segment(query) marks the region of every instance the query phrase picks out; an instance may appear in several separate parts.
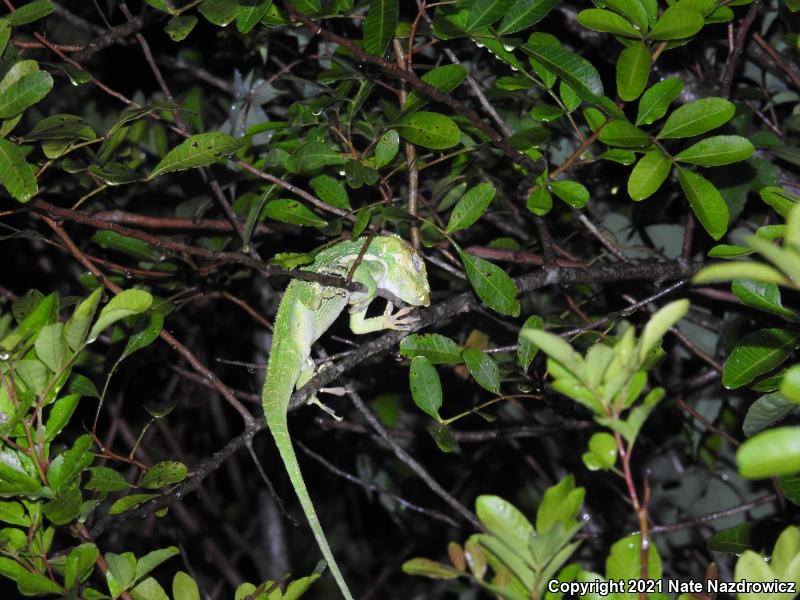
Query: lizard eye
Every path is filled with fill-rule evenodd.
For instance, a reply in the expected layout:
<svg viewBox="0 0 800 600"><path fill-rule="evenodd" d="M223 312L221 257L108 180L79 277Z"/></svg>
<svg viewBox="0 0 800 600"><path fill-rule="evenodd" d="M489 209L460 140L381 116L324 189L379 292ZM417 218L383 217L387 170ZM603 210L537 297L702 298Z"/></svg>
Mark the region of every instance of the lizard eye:
<svg viewBox="0 0 800 600"><path fill-rule="evenodd" d="M412 254L412 264L414 268L419 273L422 269L422 262L420 258L417 254Z"/></svg>

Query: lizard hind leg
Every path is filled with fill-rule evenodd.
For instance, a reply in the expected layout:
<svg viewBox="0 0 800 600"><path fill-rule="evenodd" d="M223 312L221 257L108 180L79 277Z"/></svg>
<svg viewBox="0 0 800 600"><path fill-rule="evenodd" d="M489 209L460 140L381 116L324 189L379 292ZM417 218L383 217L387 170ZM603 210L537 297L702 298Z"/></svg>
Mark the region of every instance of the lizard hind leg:
<svg viewBox="0 0 800 600"><path fill-rule="evenodd" d="M316 366L313 360L309 356L303 365L296 385L296 389L300 389L304 385L313 378L316 372ZM338 416L335 411L320 401L315 392L306 400L306 404L317 406L337 421L341 421L343 418ZM344 395L347 391L343 388L321 388L319 392L337 395Z"/></svg>

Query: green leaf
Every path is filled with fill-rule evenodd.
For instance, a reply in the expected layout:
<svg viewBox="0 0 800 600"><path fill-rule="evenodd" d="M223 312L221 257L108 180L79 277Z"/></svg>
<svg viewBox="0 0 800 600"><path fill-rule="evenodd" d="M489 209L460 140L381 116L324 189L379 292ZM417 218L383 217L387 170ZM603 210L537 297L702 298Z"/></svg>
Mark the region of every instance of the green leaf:
<svg viewBox="0 0 800 600"><path fill-rule="evenodd" d="M513 281L503 270L490 262L460 250L459 255L462 261L468 278L479 298L489 307L499 313L518 317L520 310L520 305L516 298L517 290Z"/></svg>
<svg viewBox="0 0 800 600"><path fill-rule="evenodd" d="M182 571L178 571L173 578L172 591L174 600L200 600L200 595L198 585L191 576Z"/></svg>
<svg viewBox="0 0 800 600"><path fill-rule="evenodd" d="M791 321L797 320L798 316L795 312L786 308L782 305L781 296L778 286L772 283L766 283L753 281L745 279L735 279L732 283L731 288L732 292L744 303L764 311L774 314Z"/></svg>
<svg viewBox="0 0 800 600"><path fill-rule="evenodd" d="M138 289L129 289L122 292L110 300L102 309L97 319L88 336L87 343L94 342L102 331L114 323L127 317L145 312L152 304L153 298L149 293Z"/></svg>
<svg viewBox="0 0 800 600"><path fill-rule="evenodd" d="M505 15L498 28L498 35L507 35L515 33L528 28L542 20L550 11L561 3L561 0L516 0L505 13Z"/></svg>
<svg viewBox="0 0 800 600"><path fill-rule="evenodd" d="M678 6L674 6L667 8L653 27L648 37L653 40L673 40L684 39L693 36L701 30L704 24L704 20L701 14L694 10L682 8Z"/></svg>
<svg viewBox="0 0 800 600"><path fill-rule="evenodd" d="M394 129L390 129L383 134L376 144L374 154L375 167L380 168L388 164L394 159L398 152L399 148L399 133Z"/></svg>
<svg viewBox="0 0 800 600"><path fill-rule="evenodd" d="M590 62L578 55L560 48L541 44L526 44L520 47L525 52L537 60L545 67L566 81L581 98L588 102L596 101L597 96L601 96L604 92L601 78L598 72Z"/></svg>
<svg viewBox="0 0 800 600"><path fill-rule="evenodd" d="M617 448L615 438L610 434L606 432L599 432L592 435L588 445L589 451L583 454L582 459L587 468L592 471L601 470L608 470L614 467L617 457Z"/></svg>
<svg viewBox="0 0 800 600"><path fill-rule="evenodd" d="M723 385L729 389L736 389L751 382L757 377L770 371L784 362L788 357L791 351L800 345L800 334L777 328L759 330L746 335L741 340L725 362L723 369L722 380Z"/></svg>
<svg viewBox="0 0 800 600"><path fill-rule="evenodd" d="M446 229L447 233L452 233L467 228L476 222L491 204L496 192L495 187L490 183L482 183L473 187L465 193L455 206L452 212Z"/></svg>
<svg viewBox="0 0 800 600"><path fill-rule="evenodd" d="M545 331L535 330L530 331L523 331L520 335L526 337L549 357L558 363L569 372L574 374L581 380L584 369L584 361L582 356L574 350L570 344L558 336Z"/></svg>
<svg viewBox="0 0 800 600"><path fill-rule="evenodd" d="M41 485L39 481L27 473L17 454L9 449L4 450L0 450L0 494L4 495L20 493L20 494L31 493L35 493L41 489Z"/></svg>
<svg viewBox="0 0 800 600"><path fill-rule="evenodd" d="M514 0L475 0L469 10L464 26L465 32L473 32L490 25L504 16L514 3Z"/></svg>
<svg viewBox="0 0 800 600"><path fill-rule="evenodd" d="M770 582L777 581L775 574L770 566L761 555L751 550L747 550L738 558L734 573L734 580L738 582L744 580L748 582ZM743 591L736 594L737 600L758 600L764 594L759 592ZM791 593L775 593L771 594L775 600L790 600L797 594Z"/></svg>
<svg viewBox="0 0 800 600"><path fill-rule="evenodd" d="M418 356L424 356L433 364L460 364L462 360L462 347L449 338L440 334L411 334L401 340L399 349L400 355L410 358Z"/></svg>
<svg viewBox="0 0 800 600"><path fill-rule="evenodd" d="M60 585L43 575L36 573L32 573L16 561L6 557L0 557L0 574L16 582L19 592L24 596L37 596L53 594L63 597L63 590Z"/></svg>
<svg viewBox="0 0 800 600"><path fill-rule="evenodd" d="M614 12L608 10L592 8L594 9L585 9L578 13L577 19L580 24L587 28L595 31L604 32L627 37L640 38L643 34L638 30L625 18Z"/></svg>
<svg viewBox="0 0 800 600"><path fill-rule="evenodd" d="M612 146L627 147L642 147L651 145L651 140L647 133L625 120L613 120L605 125L600 132L599 137L600 141Z"/></svg>
<svg viewBox="0 0 800 600"><path fill-rule="evenodd" d="M236 18L236 27L239 32L245 34L249 33L261 20L266 14L271 5L273 0L243 0L239 5Z"/></svg>
<svg viewBox="0 0 800 600"><path fill-rule="evenodd" d="M794 281L800 281L800 254L793 248L794 244L790 240L796 233L792 231L793 227L787 227L785 238L785 248L782 248L759 236L749 236L745 238L747 244L789 276ZM790 213L790 222L793 216Z"/></svg>
<svg viewBox="0 0 800 600"><path fill-rule="evenodd" d="M642 96L639 102L636 125L649 125L663 117L666 113L670 105L680 94L684 85L682 80L675 78L670 78L659 82L650 87Z"/></svg>
<svg viewBox="0 0 800 600"><path fill-rule="evenodd" d="M5 17L11 25L16 26L25 25L40 19L52 13L56 9L50 0L37 0L28 3L15 9Z"/></svg>
<svg viewBox="0 0 800 600"><path fill-rule="evenodd" d="M634 580L641 577L641 535L637 533L618 540L612 546L606 561L606 575L608 579L619 580ZM647 557L647 570L648 578L660 579L662 571L661 563L656 544L650 542ZM638 592L623 592L615 594L616 600L635 600L639 598Z"/></svg>
<svg viewBox="0 0 800 600"><path fill-rule="evenodd" d="M800 506L800 474L793 474L795 475L781 476L779 479L780 488L786 499L798 506Z"/></svg>
<svg viewBox="0 0 800 600"><path fill-rule="evenodd" d="M118 554L107 552L105 557L108 567L108 572L106 577L109 589L113 598L119 596L121 592L126 590L133 584L134 580L136 564L136 558L132 552L126 552L122 554Z"/></svg>
<svg viewBox="0 0 800 600"><path fill-rule="evenodd" d="M11 30L11 25L8 20L4 18L0 18L0 56L4 52L7 46L8 42L10 38Z"/></svg>
<svg viewBox="0 0 800 600"><path fill-rule="evenodd" d="M672 164L671 160L658 147L646 152L634 167L628 180L627 189L631 198L636 201L640 201L649 197L659 189L669 174Z"/></svg>
<svg viewBox="0 0 800 600"><path fill-rule="evenodd" d="M91 451L93 442L89 435L81 435L66 452L63 452L51 461L47 474L50 485L56 491L67 489L75 480L92 462L94 458Z"/></svg>
<svg viewBox="0 0 800 600"><path fill-rule="evenodd" d="M83 498L80 490L76 483L59 491L55 499L43 505L43 510L44 514L51 523L55 525L65 525L77 519L80 515Z"/></svg>
<svg viewBox="0 0 800 600"><path fill-rule="evenodd" d="M367 16L364 22L363 44L365 52L379 56L383 56L394 34L399 14L399 5L398 0L370 0Z"/></svg>
<svg viewBox="0 0 800 600"><path fill-rule="evenodd" d="M730 135L720 135L704 139L676 155L674 160L708 167L726 165L744 160L753 155L754 147L750 141L740 136Z"/></svg>
<svg viewBox="0 0 800 600"><path fill-rule="evenodd" d="M455 579L463 573L451 566L447 565L425 558L413 558L403 563L402 570L405 574L428 577L434 579L445 579L443 580Z"/></svg>
<svg viewBox="0 0 800 600"><path fill-rule="evenodd" d="M133 600L170 600L169 596L161 585L152 577L147 577L135 586L130 592Z"/></svg>
<svg viewBox="0 0 800 600"><path fill-rule="evenodd" d="M90 476L89 481L85 484L84 489L101 492L111 492L122 491L132 487L118 471L105 466L89 467Z"/></svg>
<svg viewBox="0 0 800 600"><path fill-rule="evenodd" d="M727 528L712 535L709 539L707 544L710 550L719 552L742 553L749 548L754 546L758 537L760 537L760 527L764 525L764 521L760 522L749 521L744 523Z"/></svg>
<svg viewBox="0 0 800 600"><path fill-rule="evenodd" d="M37 360L29 359L23 359L17 365L16 370L16 374L25 385L29 389L37 394L41 394L45 389L51 377L51 373L44 364Z"/></svg>
<svg viewBox="0 0 800 600"><path fill-rule="evenodd" d="M553 121L559 117L563 116L564 112L561 108L555 106L544 104L540 104L533 107L530 112L530 115L534 120L545 123Z"/></svg>
<svg viewBox="0 0 800 600"><path fill-rule="evenodd" d="M67 352L67 345L64 336L64 326L61 322L43 326L36 339L35 346L36 354L39 360L55 373L59 371L64 364Z"/></svg>
<svg viewBox="0 0 800 600"><path fill-rule="evenodd" d="M787 219L791 209L797 204L799 200L797 196L777 186L767 186L758 191L762 200L781 216Z"/></svg>
<svg viewBox="0 0 800 600"><path fill-rule="evenodd" d="M322 0L297 0L293 3L296 10L304 14L312 14L317 13L322 11Z"/></svg>
<svg viewBox="0 0 800 600"><path fill-rule="evenodd" d="M309 184L319 198L332 206L345 210L350 210L351 207L347 191L343 183L336 179L328 175L323 174L311 179Z"/></svg>
<svg viewBox="0 0 800 600"><path fill-rule="evenodd" d="M174 112L182 108L177 105L161 101L157 101L152 104L138 107L131 107L124 110L120 113L118 118L114 124L107 133L105 137L109 137L120 129L125 125L141 118L156 111L161 111Z"/></svg>
<svg viewBox="0 0 800 600"><path fill-rule="evenodd" d="M103 182L111 186L123 185L142 180L144 178L138 172L121 163L114 161L110 161L102 165L90 165L88 171Z"/></svg>
<svg viewBox="0 0 800 600"><path fill-rule="evenodd" d="M23 527L28 527L31 523L31 517L26 513L22 504L15 501L0 501L0 521Z"/></svg>
<svg viewBox="0 0 800 600"><path fill-rule="evenodd" d="M193 15L189 15L187 16L176 16L171 18L167 23L164 28L165 33L175 42L179 42L183 40L191 33L198 21L197 17Z"/></svg>
<svg viewBox="0 0 800 600"><path fill-rule="evenodd" d="M147 179L152 179L166 173L180 171L210 165L223 157L234 153L240 146L240 142L229 135L219 132L210 132L195 135L190 137L167 153L151 172Z"/></svg>
<svg viewBox="0 0 800 600"><path fill-rule="evenodd" d="M45 427L45 441L50 442L58 435L69 422L76 408L81 397L80 394L73 393L59 399L52 405Z"/></svg>
<svg viewBox="0 0 800 600"><path fill-rule="evenodd" d="M485 526L488 532L499 539L502 543L511 548L524 559L527 564L534 564L533 558L529 548L530 540L534 535L534 529L529 520L512 504L500 497L491 495L480 495L476 500L476 513L479 519Z"/></svg>
<svg viewBox="0 0 800 600"><path fill-rule="evenodd" d="M437 67L430 70L421 77L421 80L442 92L449 93L456 89L464 80L467 75L467 71L462 65L454 64ZM429 101L428 97L414 89L409 94L403 109L406 114L419 109Z"/></svg>
<svg viewBox="0 0 800 600"><path fill-rule="evenodd" d="M113 231L99 230L94 233L91 239L94 243L104 248L118 251L129 255L141 260L158 262L160 254L158 250L146 242L137 238L129 237L121 235Z"/></svg>
<svg viewBox="0 0 800 600"><path fill-rule="evenodd" d="M689 137L699 135L723 125L731 119L735 112L734 104L722 98L709 97L690 102L679 107L669 115L657 137L661 139L672 139Z"/></svg>
<svg viewBox="0 0 800 600"><path fill-rule="evenodd" d="M530 57L529 62L535 72L540 78L547 88L553 88L559 77L544 64L539 61L534 57ZM562 48L560 40L552 34L540 31L535 31L528 37L528 43L532 45L538 45L556 48ZM515 63L509 63L519 71L525 71L525 66L514 58Z"/></svg>
<svg viewBox="0 0 800 600"><path fill-rule="evenodd" d="M287 587L282 600L296 600L305 593L314 582L321 577L321 573L314 573L314 574L291 581Z"/></svg>
<svg viewBox="0 0 800 600"><path fill-rule="evenodd" d="M26 202L39 192L34 169L25 159L23 154L17 145L6 139L0 139L0 183L17 201Z"/></svg>
<svg viewBox="0 0 800 600"><path fill-rule="evenodd" d="M148 501L159 496L158 494L150 493L143 493L141 494L133 494L120 498L112 504L109 510L109 514L114 515L123 513L136 508Z"/></svg>
<svg viewBox="0 0 800 600"><path fill-rule="evenodd" d="M44 71L36 71L24 75L0 93L0 118L5 119L17 116L29 107L39 102L49 93L53 86L52 76Z"/></svg>
<svg viewBox="0 0 800 600"><path fill-rule="evenodd" d="M640 0L606 0L602 3L605 7L614 10L624 16L632 23L636 25L641 31L645 32L649 29L650 21L647 10L643 5Z"/></svg>
<svg viewBox="0 0 800 600"><path fill-rule="evenodd" d="M785 371L780 386L780 392L785 398L794 403L800 405L800 365L794 365Z"/></svg>
<svg viewBox="0 0 800 600"><path fill-rule="evenodd" d="M137 562L135 574L135 580L139 581L155 568L170 558L179 554L180 552L178 548L174 546L169 547L152 551L140 558Z"/></svg>
<svg viewBox="0 0 800 600"><path fill-rule="evenodd" d="M750 479L758 479L795 473L800 471L800 427L778 427L762 432L747 440L737 449L736 460L741 476Z"/></svg>
<svg viewBox="0 0 800 600"><path fill-rule="evenodd" d="M762 396L755 401L748 409L743 422L742 428L745 435L750 437L782 420L798 408L797 404L790 402L778 392L774 392Z"/></svg>
<svg viewBox="0 0 800 600"><path fill-rule="evenodd" d="M156 489L178 483L184 480L187 476L188 470L185 464L175 461L162 461L151 467L139 480L138 486L147 489Z"/></svg>
<svg viewBox="0 0 800 600"><path fill-rule="evenodd" d="M263 209L266 216L277 221L303 226L324 227L328 223L298 201L290 199L278 199L267 202Z"/></svg>
<svg viewBox="0 0 800 600"><path fill-rule="evenodd" d="M202 0L198 6L198 11L212 24L222 27L226 26L234 20L237 16L239 7L238 0Z"/></svg>
<svg viewBox="0 0 800 600"><path fill-rule="evenodd" d="M34 126L24 137L24 141L39 140L92 140L97 138L96 134L86 122L81 118L77 116L69 114L54 114L46 117L37 122Z"/></svg>
<svg viewBox="0 0 800 600"><path fill-rule="evenodd" d="M358 238L363 232L369 224L374 210L370 207L366 207L356 212L356 221L353 226L352 233L353 238Z"/></svg>
<svg viewBox="0 0 800 600"><path fill-rule="evenodd" d="M754 251L746 246L725 244L717 244L708 251L707 256L714 258L735 258L752 254Z"/></svg>
<svg viewBox="0 0 800 600"><path fill-rule="evenodd" d="M535 331L543 330L544 326L544 321L539 315L533 315L527 318L520 331L517 346L517 362L523 371L527 371L529 367L539 350L539 348L529 337L529 333Z"/></svg>
<svg viewBox="0 0 800 600"><path fill-rule="evenodd" d="M156 9L166 13L172 13L172 8L168 7L164 0L145 0L146 3Z"/></svg>
<svg viewBox="0 0 800 600"><path fill-rule="evenodd" d="M560 199L576 208L582 208L588 203L590 196L588 189L578 182L569 180L563 180L559 181L552 181L550 187L553 193Z"/></svg>
<svg viewBox="0 0 800 600"><path fill-rule="evenodd" d="M616 82L618 95L626 102L634 100L641 95L647 83L652 65L651 53L644 43L636 42L622 51L617 62L616 71Z"/></svg>
<svg viewBox="0 0 800 600"><path fill-rule="evenodd" d="M776 269L763 263L752 261L731 261L733 262L718 263L704 268L694 276L692 280L694 284L700 284L729 281L738 278L748 279L766 283L775 283L781 285L791 285L791 281Z"/></svg>
<svg viewBox="0 0 800 600"><path fill-rule="evenodd" d="M585 494L585 488L575 488L574 479L571 475L564 478L546 490L537 511L536 522L536 531L540 534L545 533L560 524L562 527L569 528L575 524L575 518L580 510Z"/></svg>
<svg viewBox="0 0 800 600"><path fill-rule="evenodd" d="M709 181L698 174L678 167L677 172L680 185L689 202L693 212L705 229L714 240L720 239L727 232L729 216L728 207L717 188Z"/></svg>
<svg viewBox="0 0 800 600"><path fill-rule="evenodd" d="M438 413L443 401L441 382L437 370L425 356L417 356L412 359L409 377L410 386L413 399L417 406L424 412L438 421L442 421Z"/></svg>
<svg viewBox="0 0 800 600"><path fill-rule="evenodd" d="M638 354L639 364L642 364L648 357L650 353L661 341L664 335L681 319L685 316L689 309L689 301L684 299L669 303L653 315L648 322L643 331L638 344Z"/></svg>
<svg viewBox="0 0 800 600"><path fill-rule="evenodd" d="M80 374L73 374L69 387L69 393L76 393L84 397L90 397L99 398L99 393L96 387L90 379Z"/></svg>
<svg viewBox="0 0 800 600"><path fill-rule="evenodd" d="M529 211L538 216L543 216L550 212L553 205L552 196L545 186L540 184L536 187L527 200L527 207Z"/></svg>
<svg viewBox="0 0 800 600"><path fill-rule="evenodd" d="M495 394L500 394L500 372L497 364L491 356L480 350L469 348L464 350L463 355L464 361L475 381L483 388Z"/></svg>
<svg viewBox="0 0 800 600"><path fill-rule="evenodd" d="M413 144L433 149L446 149L457 145L460 140L461 133L455 122L447 116L435 112L419 111L403 117L397 124L396 128L402 137Z"/></svg>
<svg viewBox="0 0 800 600"><path fill-rule="evenodd" d="M286 161L286 169L292 173L307 173L315 171L323 167L333 165L340 165L345 163L347 159L339 154L334 148L327 143L312 141L304 144L297 149Z"/></svg>
<svg viewBox="0 0 800 600"><path fill-rule="evenodd" d="M99 551L96 545L92 543L83 543L73 548L70 552L66 559L64 576L66 589L71 589L78 583L88 578L92 571L95 563L99 555Z"/></svg>

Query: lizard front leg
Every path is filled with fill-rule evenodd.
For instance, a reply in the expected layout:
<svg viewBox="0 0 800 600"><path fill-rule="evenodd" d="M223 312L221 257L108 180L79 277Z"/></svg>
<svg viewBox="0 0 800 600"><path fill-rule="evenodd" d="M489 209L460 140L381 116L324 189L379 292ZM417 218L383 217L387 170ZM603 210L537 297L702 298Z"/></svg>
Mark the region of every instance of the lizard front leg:
<svg viewBox="0 0 800 600"><path fill-rule="evenodd" d="M394 307L391 302L387 302L387 306L382 316L366 318L366 314L368 309L368 305L363 307L359 305L354 306L350 314L350 327L354 334L363 334L387 329L396 330L407 330L411 328L419 321L419 317L411 314L413 307L408 307L402 308L396 312L392 313Z"/></svg>

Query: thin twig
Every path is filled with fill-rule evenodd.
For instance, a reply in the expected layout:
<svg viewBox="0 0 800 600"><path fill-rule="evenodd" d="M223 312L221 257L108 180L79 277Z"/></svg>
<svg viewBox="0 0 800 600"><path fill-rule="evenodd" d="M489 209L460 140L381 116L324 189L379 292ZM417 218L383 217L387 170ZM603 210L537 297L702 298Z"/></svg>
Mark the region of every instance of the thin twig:
<svg viewBox="0 0 800 600"><path fill-rule="evenodd" d="M356 407L368 423L389 446L397 458L405 464L419 477L427 484L429 488L447 503L453 509L470 523L479 531L483 531L484 527L473 512L468 509L444 489L428 472L424 467L404 450L387 432L376 417L367 407L356 392L348 389L348 395Z"/></svg>

